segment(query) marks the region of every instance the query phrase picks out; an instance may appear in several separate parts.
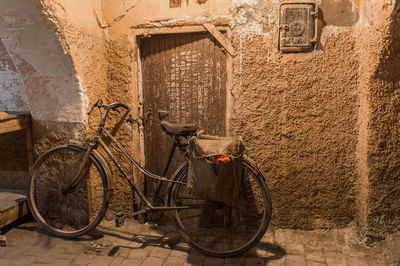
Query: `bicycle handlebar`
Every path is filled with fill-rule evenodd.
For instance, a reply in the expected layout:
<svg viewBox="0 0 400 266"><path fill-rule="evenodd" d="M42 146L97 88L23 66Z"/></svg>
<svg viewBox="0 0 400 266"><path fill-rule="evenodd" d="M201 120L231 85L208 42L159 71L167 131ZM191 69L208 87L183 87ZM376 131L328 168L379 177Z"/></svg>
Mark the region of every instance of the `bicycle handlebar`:
<svg viewBox="0 0 400 266"><path fill-rule="evenodd" d="M119 102L116 102L109 105L109 107L110 109L115 110L120 107L125 108L123 109L129 110L129 107L128 106L124 104Z"/></svg>
<svg viewBox="0 0 400 266"><path fill-rule="evenodd" d="M100 105L101 107L102 103L102 100L100 99L94 104L93 105L90 110L87 114L88 115L89 115L93 112L94 108Z"/></svg>
<svg viewBox="0 0 400 266"><path fill-rule="evenodd" d="M90 115L97 106L100 110L100 108L104 108L106 110L115 110L120 107L125 108L123 109L129 110L129 107L123 103L117 102L110 104L103 104L103 102L100 98L95 104L94 103L90 110L87 114Z"/></svg>

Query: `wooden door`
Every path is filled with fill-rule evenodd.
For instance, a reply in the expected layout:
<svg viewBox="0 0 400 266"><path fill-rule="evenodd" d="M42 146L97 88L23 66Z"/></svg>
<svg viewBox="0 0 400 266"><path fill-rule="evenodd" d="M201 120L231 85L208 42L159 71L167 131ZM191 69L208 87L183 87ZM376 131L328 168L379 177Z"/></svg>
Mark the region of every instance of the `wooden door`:
<svg viewBox="0 0 400 266"><path fill-rule="evenodd" d="M158 110L166 110L169 114L166 120L171 122L182 123L194 123L210 134L226 135L226 129L226 62L227 58L217 41L208 33L191 33L189 34L172 34L158 35L139 39L140 55L142 67L142 77L144 128L145 160L146 168L154 173L161 174L166 160L171 143L171 138L162 131L159 124ZM168 172L167 177L180 164L175 160ZM155 182L147 182L146 188L147 192L152 192Z"/></svg>

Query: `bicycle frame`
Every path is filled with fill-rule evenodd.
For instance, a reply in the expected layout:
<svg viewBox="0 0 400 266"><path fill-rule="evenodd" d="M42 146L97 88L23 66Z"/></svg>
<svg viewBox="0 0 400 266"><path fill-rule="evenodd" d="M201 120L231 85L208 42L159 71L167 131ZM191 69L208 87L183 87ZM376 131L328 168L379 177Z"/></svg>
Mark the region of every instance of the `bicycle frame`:
<svg viewBox="0 0 400 266"><path fill-rule="evenodd" d="M116 220L117 226L122 223L125 218L132 217L152 211L165 210L192 209L196 207L192 205L188 206L176 206L168 207L164 206L158 207L153 206L154 203L160 191L163 182L177 183L187 185L187 183L169 179L165 177L171 163L171 162L177 146L182 153L186 157L185 153L186 153L185 145L180 142L177 136L173 136L173 144L170 150L163 172L161 176L152 173L141 167L139 163L135 161L116 139L104 127L108 114L111 108L107 108L100 122L92 143L90 143L89 147L80 166L80 168L78 172L71 182L71 183L67 190L74 189L75 185L80 183L86 175L88 167L90 153L99 146L102 147L107 155L111 160L122 175L125 180L129 183L132 191L136 193L145 204L145 208L141 210L135 211L131 214L127 214L117 217ZM117 147L128 159L128 160L146 176L158 180L155 192L151 201L140 191L110 150L107 145L100 139L103 132ZM117 221L118 218L121 221Z"/></svg>

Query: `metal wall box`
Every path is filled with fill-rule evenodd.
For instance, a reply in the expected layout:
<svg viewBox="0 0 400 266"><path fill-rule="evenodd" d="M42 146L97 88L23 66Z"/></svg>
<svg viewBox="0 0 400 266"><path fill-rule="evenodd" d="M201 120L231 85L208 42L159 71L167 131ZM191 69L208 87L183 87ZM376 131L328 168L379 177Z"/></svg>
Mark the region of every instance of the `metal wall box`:
<svg viewBox="0 0 400 266"><path fill-rule="evenodd" d="M312 50L317 42L318 10L318 6L313 2L285 2L280 5L279 32L279 49L284 52L300 52Z"/></svg>
<svg viewBox="0 0 400 266"><path fill-rule="evenodd" d="M169 0L169 7L172 8L176 8L181 7L182 1L180 0Z"/></svg>

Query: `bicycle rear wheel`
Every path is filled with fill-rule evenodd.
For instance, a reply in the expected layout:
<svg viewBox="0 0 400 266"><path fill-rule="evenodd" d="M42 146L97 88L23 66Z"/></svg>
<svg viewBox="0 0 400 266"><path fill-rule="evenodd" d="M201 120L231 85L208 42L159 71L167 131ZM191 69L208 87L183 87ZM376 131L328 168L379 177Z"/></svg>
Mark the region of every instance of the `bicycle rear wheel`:
<svg viewBox="0 0 400 266"><path fill-rule="evenodd" d="M87 149L82 147L74 146L60 146L50 150L41 156L34 165L31 174L28 190L28 204L32 214L38 223L48 231L54 235L61 237L72 238L80 236L88 232L99 224L105 214L110 198L110 184L105 171L104 167L98 158L92 153L89 158L90 163L90 167L82 181L76 187L73 191L65 190L78 171Z"/></svg>
<svg viewBox="0 0 400 266"><path fill-rule="evenodd" d="M169 203L170 206L194 206L190 209L183 209L174 211L174 220L178 229L186 240L194 247L206 255L218 257L227 257L236 256L247 251L257 244L265 233L269 224L271 216L271 201L269 192L261 172L248 160L244 159L242 163L242 184L240 196L234 206L230 206L224 203L215 201L205 200L200 197L194 196L191 188L186 185L174 183L170 188ZM188 164L184 163L173 176L176 181L187 182L188 168Z"/></svg>

